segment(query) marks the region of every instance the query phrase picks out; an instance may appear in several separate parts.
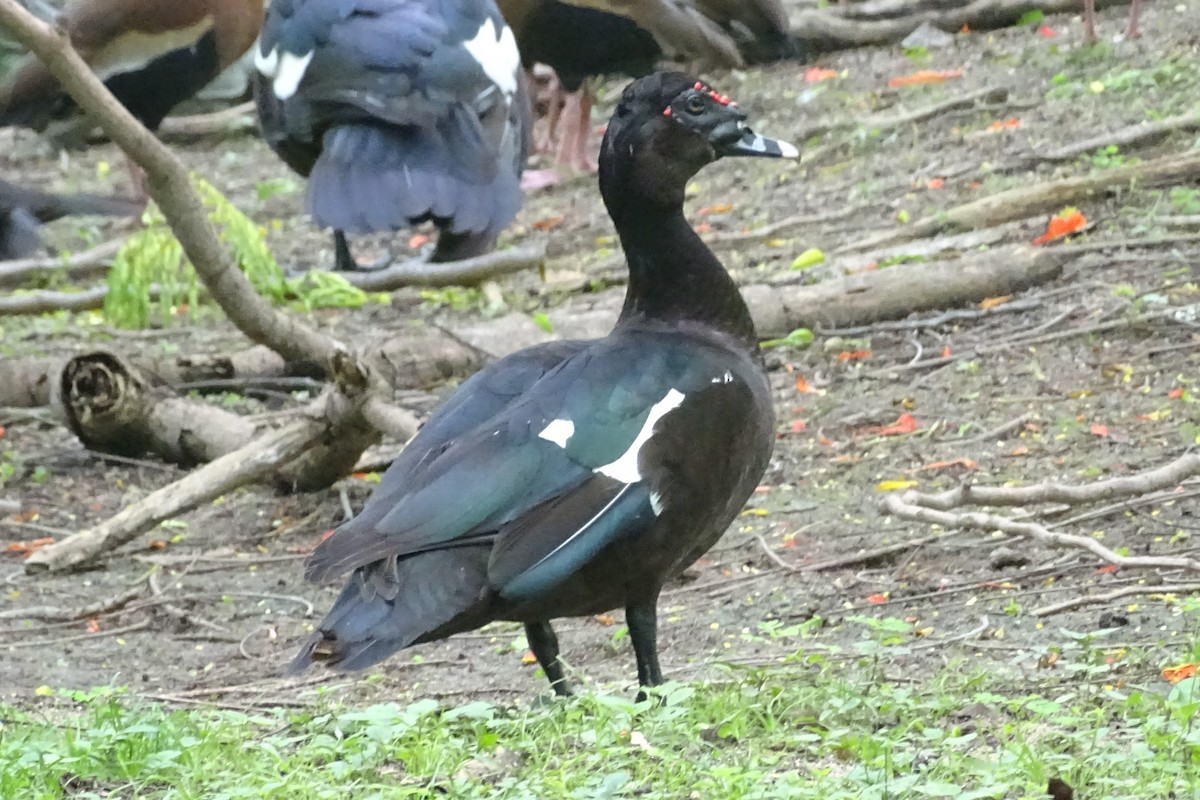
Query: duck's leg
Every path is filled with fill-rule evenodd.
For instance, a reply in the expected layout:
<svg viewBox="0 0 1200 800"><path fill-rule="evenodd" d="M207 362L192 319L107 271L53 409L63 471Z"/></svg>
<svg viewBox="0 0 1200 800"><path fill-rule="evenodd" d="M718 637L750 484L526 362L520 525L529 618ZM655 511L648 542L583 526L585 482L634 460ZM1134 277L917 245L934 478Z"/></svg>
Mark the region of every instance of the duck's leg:
<svg viewBox="0 0 1200 800"><path fill-rule="evenodd" d="M1086 43L1095 43L1098 39L1096 30L1095 15L1095 0L1084 0L1083 21L1083 38Z"/></svg>
<svg viewBox="0 0 1200 800"><path fill-rule="evenodd" d="M348 272L357 271L357 264L351 253L344 233L339 230L335 230L333 234L334 238L335 256L335 263L334 270L340 272Z"/></svg>
<svg viewBox="0 0 1200 800"><path fill-rule="evenodd" d="M1124 37L1126 40L1140 37L1140 32L1138 28L1138 22L1142 4L1142 0L1132 0L1129 18Z"/></svg>
<svg viewBox="0 0 1200 800"><path fill-rule="evenodd" d="M567 164L581 172L595 172L597 168L590 158L589 148L592 102L592 95L589 81L585 80L577 91L567 94L563 110L563 130L557 158L559 163Z"/></svg>
<svg viewBox="0 0 1200 800"><path fill-rule="evenodd" d="M528 643L556 694L560 696L567 696L572 693L566 681L562 665L559 659L559 643L551 625L547 620L533 623L525 623L525 630Z"/></svg>
<svg viewBox="0 0 1200 800"><path fill-rule="evenodd" d="M626 609L626 621L636 657L640 690L637 697L639 702L647 698L644 688L662 684L663 680L657 652L657 594L647 602L629 605Z"/></svg>

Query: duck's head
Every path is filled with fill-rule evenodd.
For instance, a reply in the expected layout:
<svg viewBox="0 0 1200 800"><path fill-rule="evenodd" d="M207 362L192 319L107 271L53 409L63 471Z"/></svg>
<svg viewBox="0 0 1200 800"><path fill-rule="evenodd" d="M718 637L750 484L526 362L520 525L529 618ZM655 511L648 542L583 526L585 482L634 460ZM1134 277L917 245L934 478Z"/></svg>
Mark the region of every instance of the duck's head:
<svg viewBox="0 0 1200 800"><path fill-rule="evenodd" d="M600 185L611 213L622 197L641 194L647 201L670 205L681 205L686 184L703 166L721 158L738 156L798 158L800 152L791 144L759 135L746 125L747 115L737 104L696 77L679 72L659 72L634 81L625 90L605 133L600 160Z"/></svg>

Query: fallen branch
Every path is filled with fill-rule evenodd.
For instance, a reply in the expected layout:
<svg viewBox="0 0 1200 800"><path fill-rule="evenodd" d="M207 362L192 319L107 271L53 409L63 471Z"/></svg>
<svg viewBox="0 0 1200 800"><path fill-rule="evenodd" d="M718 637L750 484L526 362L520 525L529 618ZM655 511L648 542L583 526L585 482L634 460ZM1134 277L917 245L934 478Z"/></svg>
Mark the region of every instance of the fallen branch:
<svg viewBox="0 0 1200 800"><path fill-rule="evenodd" d="M1052 503L1075 505L1099 502L1109 502L1115 499L1170 489L1187 479L1200 474L1200 454L1188 453L1168 464L1146 472L1082 485L1044 483L1021 487L983 487L967 484L936 494L909 492L904 495L905 502L932 509L947 510L967 505L979 505L1008 507Z"/></svg>
<svg viewBox="0 0 1200 800"><path fill-rule="evenodd" d="M1073 598L1038 608L1031 612L1034 617L1043 617L1088 606L1100 605L1129 596L1168 594L1181 594L1200 592L1200 583L1185 583L1181 584L1149 584L1128 586L1102 593Z"/></svg>
<svg viewBox="0 0 1200 800"><path fill-rule="evenodd" d="M874 548L806 565L799 568L803 572L817 572L843 568L849 566L875 563L895 554L912 550L943 538L946 534L937 534Z"/></svg>
<svg viewBox="0 0 1200 800"><path fill-rule="evenodd" d="M851 117L814 123L803 128L795 136L801 141L836 130L849 129L877 130L884 131L941 116L952 111L972 108L980 102L1003 103L1009 98L1009 89L1002 87L984 87L936 103L897 113L872 115L865 117ZM802 154L804 162L816 160L808 153L817 151L813 150Z"/></svg>
<svg viewBox="0 0 1200 800"><path fill-rule="evenodd" d="M157 133L163 139L181 138L186 139L217 135L224 136L257 130L254 101L248 101L244 103L214 112L182 116L168 116L159 127Z"/></svg>
<svg viewBox="0 0 1200 800"><path fill-rule="evenodd" d="M18 285L28 280L48 274L60 274L72 280L88 277L108 269L113 258L124 244L124 238L103 243L87 250L65 257L43 257L0 261L0 286Z"/></svg>
<svg viewBox="0 0 1200 800"><path fill-rule="evenodd" d="M953 512L946 510L969 504L1006 507L1051 503L1079 504L1107 501L1115 498L1164 490L1200 473L1200 454L1186 454L1167 465L1135 475L1078 486L1049 483L1023 487L964 487L939 494L925 494L909 490L902 495L889 493L883 500L888 511L900 517L950 528L995 531L1021 536L1051 547L1083 549L1118 567L1147 567L1163 569L1183 569L1200 572L1200 560L1189 556L1127 556L1107 547L1091 536L1052 531L1044 524L979 512Z"/></svg>
<svg viewBox="0 0 1200 800"><path fill-rule="evenodd" d="M1200 178L1200 152L1189 151L1181 154L1172 154L1140 163L1121 166L1084 176L1060 179L1012 189L934 213L909 224L854 241L834 252L841 253L867 250L933 236L952 229L974 229L990 227L1081 202L1091 197L1135 184L1143 187L1174 183L1186 183Z"/></svg>
<svg viewBox="0 0 1200 800"><path fill-rule="evenodd" d="M108 293L108 286L102 286L91 289L75 292L67 292L43 290L9 294L0 297L0 316L29 315L38 315L62 311L77 312L93 310L102 308Z"/></svg>
<svg viewBox="0 0 1200 800"><path fill-rule="evenodd" d="M1144 122L1046 151L1030 154L1029 161L1056 162L1069 161L1103 148L1114 145L1122 149L1150 144L1177 132L1188 132L1200 129L1200 112L1194 111L1188 113L1150 122ZM1027 169L1028 161L1018 167Z"/></svg>
<svg viewBox="0 0 1200 800"><path fill-rule="evenodd" d="M530 245L502 250L459 261L435 263L420 259L414 259L371 272L343 273L343 277L351 284L365 291L390 291L401 287L416 286L423 287L472 286L490 279L539 266L544 261L546 246L544 241Z"/></svg>

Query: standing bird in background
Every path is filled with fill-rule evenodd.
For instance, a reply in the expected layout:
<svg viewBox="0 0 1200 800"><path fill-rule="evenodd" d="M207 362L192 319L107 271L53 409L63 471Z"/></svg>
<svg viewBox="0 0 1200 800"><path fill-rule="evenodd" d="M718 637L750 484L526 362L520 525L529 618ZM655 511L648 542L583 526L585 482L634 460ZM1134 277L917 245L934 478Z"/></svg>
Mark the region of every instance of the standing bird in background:
<svg viewBox="0 0 1200 800"><path fill-rule="evenodd" d="M1084 0L1083 24L1084 28L1084 41L1088 43L1095 43L1098 39L1096 28L1096 21L1095 0ZM1143 0L1132 0L1128 22L1124 35L1124 39L1131 39L1138 38L1140 34L1138 23Z"/></svg>
<svg viewBox="0 0 1200 800"><path fill-rule="evenodd" d="M593 76L618 73L638 77L649 73L662 58L684 60L708 67L729 68L795 57L797 50L788 30L787 17L780 0L498 0L501 10L514 31L527 67L540 62L556 70L559 84L551 89L549 140L554 140L561 106L562 131L555 161L585 171L594 171L589 136L591 128L592 93L587 81Z"/></svg>
<svg viewBox="0 0 1200 800"><path fill-rule="evenodd" d="M551 620L624 608L641 687L662 683L657 644L657 601L663 585L705 553L733 522L765 471L776 434L772 398L752 318L733 280L682 213L686 186L704 166L726 157L797 158L797 148L752 132L744 111L696 77L678 73L655 73L626 88L606 131L599 164L601 194L624 248L630 276L625 301L612 333L598 340L554 342L527 348L489 365L468 380L438 409L388 470L362 511L319 545L306 565L306 577L317 582L353 571L342 593L291 664L296 672L317 661L342 670L364 669L413 644L437 640L501 619L524 622L529 644L557 694L569 693Z"/></svg>
<svg viewBox="0 0 1200 800"><path fill-rule="evenodd" d="M268 144L287 165L308 179L305 207L319 227L334 229L336 270L357 270L344 234L398 230L431 220L440 230L432 261L451 261L479 255L493 248L502 229L513 220L521 204L520 178L529 152L530 111L516 41L492 0L272 0L257 49L255 93L261 125Z"/></svg>
<svg viewBox="0 0 1200 800"><path fill-rule="evenodd" d="M263 0L71 0L55 22L69 34L70 42L118 100L146 127L155 131L173 107L190 98L250 49L263 21ZM82 146L93 126L35 56L28 54L0 86L0 126L21 126L44 132L64 146ZM145 175L131 163L135 192L145 199Z"/></svg>

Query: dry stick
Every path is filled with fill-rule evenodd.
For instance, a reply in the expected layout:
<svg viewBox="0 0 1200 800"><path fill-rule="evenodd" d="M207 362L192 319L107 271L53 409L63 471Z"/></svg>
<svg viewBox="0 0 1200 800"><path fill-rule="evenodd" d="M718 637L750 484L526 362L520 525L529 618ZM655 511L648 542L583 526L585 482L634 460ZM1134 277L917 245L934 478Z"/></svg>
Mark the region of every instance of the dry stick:
<svg viewBox="0 0 1200 800"><path fill-rule="evenodd" d="M80 312L102 308L108 292L107 285L78 292L36 291L18 294L10 294L0 297L0 316L29 315L38 315L60 311Z"/></svg>
<svg viewBox="0 0 1200 800"><path fill-rule="evenodd" d="M1107 592L1072 598L1036 609L1031 612L1034 617L1043 617L1083 607L1102 604L1125 597L1152 594L1181 594L1195 592L1200 592L1200 583L1142 585L1128 586Z"/></svg>
<svg viewBox="0 0 1200 800"><path fill-rule="evenodd" d="M0 286L11 286L48 273L61 273L75 279L106 269L109 263L124 244L124 238L106 242L84 251L65 257L39 257L4 261L0 261Z"/></svg>
<svg viewBox="0 0 1200 800"><path fill-rule="evenodd" d="M755 533L754 538L762 551L770 560L778 566L789 572L793 572L797 570L796 566L789 564L778 555L769 545L762 534Z"/></svg>
<svg viewBox="0 0 1200 800"><path fill-rule="evenodd" d="M1079 548L1088 550L1107 562L1122 567L1180 568L1200 572L1200 560L1188 557L1160 556L1122 556L1091 537L1055 532L1040 524L1028 522L1018 522L1006 517L978 512L952 513L912 504L893 494L885 497L884 503L888 511L904 518L939 525L948 528L970 528L986 531L1001 531L1037 541L1047 546Z"/></svg>
<svg viewBox="0 0 1200 800"><path fill-rule="evenodd" d="M938 442L935 444L960 446L971 445L992 440L1000 437L1018 429L1034 416L1027 413L994 428L972 437L964 439L951 439Z"/></svg>
<svg viewBox="0 0 1200 800"><path fill-rule="evenodd" d="M31 607L0 612L0 620L13 619L36 619L48 622L69 622L111 613L121 610L142 595L142 589L135 589L120 594L115 597L103 600L75 609L67 609L45 606ZM0 631L0 634L12 633L16 631Z"/></svg>
<svg viewBox="0 0 1200 800"><path fill-rule="evenodd" d="M1107 191L1131 185L1148 186L1170 183L1184 183L1200 177L1200 151L1191 151L1179 154L1172 154L1137 164L1131 164L1084 176L1061 179L1008 190L935 213L904 226L852 242L834 252L841 253L860 251L932 236L951 228L983 228L1030 216L1036 212L1057 209Z"/></svg>
<svg viewBox="0 0 1200 800"><path fill-rule="evenodd" d="M886 130L940 116L950 111L972 107L981 100L990 103L1002 103L1008 99L1009 89L1002 87L984 87L943 101L896 114L876 115L865 117L853 117L816 123L805 127L796 133L796 138L803 142L811 137L842 129ZM807 153L803 153L807 161Z"/></svg>
<svg viewBox="0 0 1200 800"><path fill-rule="evenodd" d="M141 532L201 503L209 501L250 482L259 480L275 472L278 466L304 453L327 433L327 426L322 419L303 419L268 434L198 469L179 481L154 492L98 525L41 549L30 556L25 563L27 574L64 569L84 563L131 540Z"/></svg>
<svg viewBox="0 0 1200 800"><path fill-rule="evenodd" d="M1062 503L1075 505L1105 501L1169 489L1200 473L1200 454L1188 453L1161 467L1141 473L1083 485L1044 483L1021 487L982 487L965 484L957 488L936 494L928 494L911 491L905 493L902 500L906 503L932 509L948 510L971 504L989 506L1026 506L1042 503Z"/></svg>
<svg viewBox="0 0 1200 800"><path fill-rule="evenodd" d="M1046 152L1032 154L1030 159L1051 162L1069 161L1098 149L1113 145L1120 147L1130 147L1146 144L1174 133L1200 129L1200 113L1193 111L1188 113L1152 122L1145 122L1069 144Z"/></svg>
<svg viewBox="0 0 1200 800"><path fill-rule="evenodd" d="M435 263L420 259L414 259L371 272L343 273L343 277L351 284L365 291L388 291L407 286L438 287L457 285L474 285L486 280L519 271L536 267L544 261L546 250L545 241L532 244L493 252L459 261Z"/></svg>
<svg viewBox="0 0 1200 800"><path fill-rule="evenodd" d="M883 546L809 564L798 568L802 572L816 572L869 563L890 555L915 549L935 541L946 538L947 534L937 534Z"/></svg>
<svg viewBox="0 0 1200 800"><path fill-rule="evenodd" d="M156 201L202 281L232 321L252 341L270 346L289 361L306 360L327 366L340 348L334 340L274 308L255 291L246 276L234 265L229 249L222 243L197 192L191 184L191 173L178 157L140 124L111 94L70 43L66 33L34 17L15 0L0 0L0 26L38 57L49 72L87 115L97 121L116 144L145 170L149 195Z"/></svg>
<svg viewBox="0 0 1200 800"><path fill-rule="evenodd" d="M162 138L179 137L184 138L220 134L229 134L253 130L258 126L255 120L255 106L253 100L241 104L214 112L182 116L169 116L163 121L158 130L158 135Z"/></svg>
<svg viewBox="0 0 1200 800"><path fill-rule="evenodd" d="M11 643L0 646L9 650L45 647L51 647L67 643L121 635L146 629L150 625L149 621L143 621L128 626L69 636Z"/></svg>

